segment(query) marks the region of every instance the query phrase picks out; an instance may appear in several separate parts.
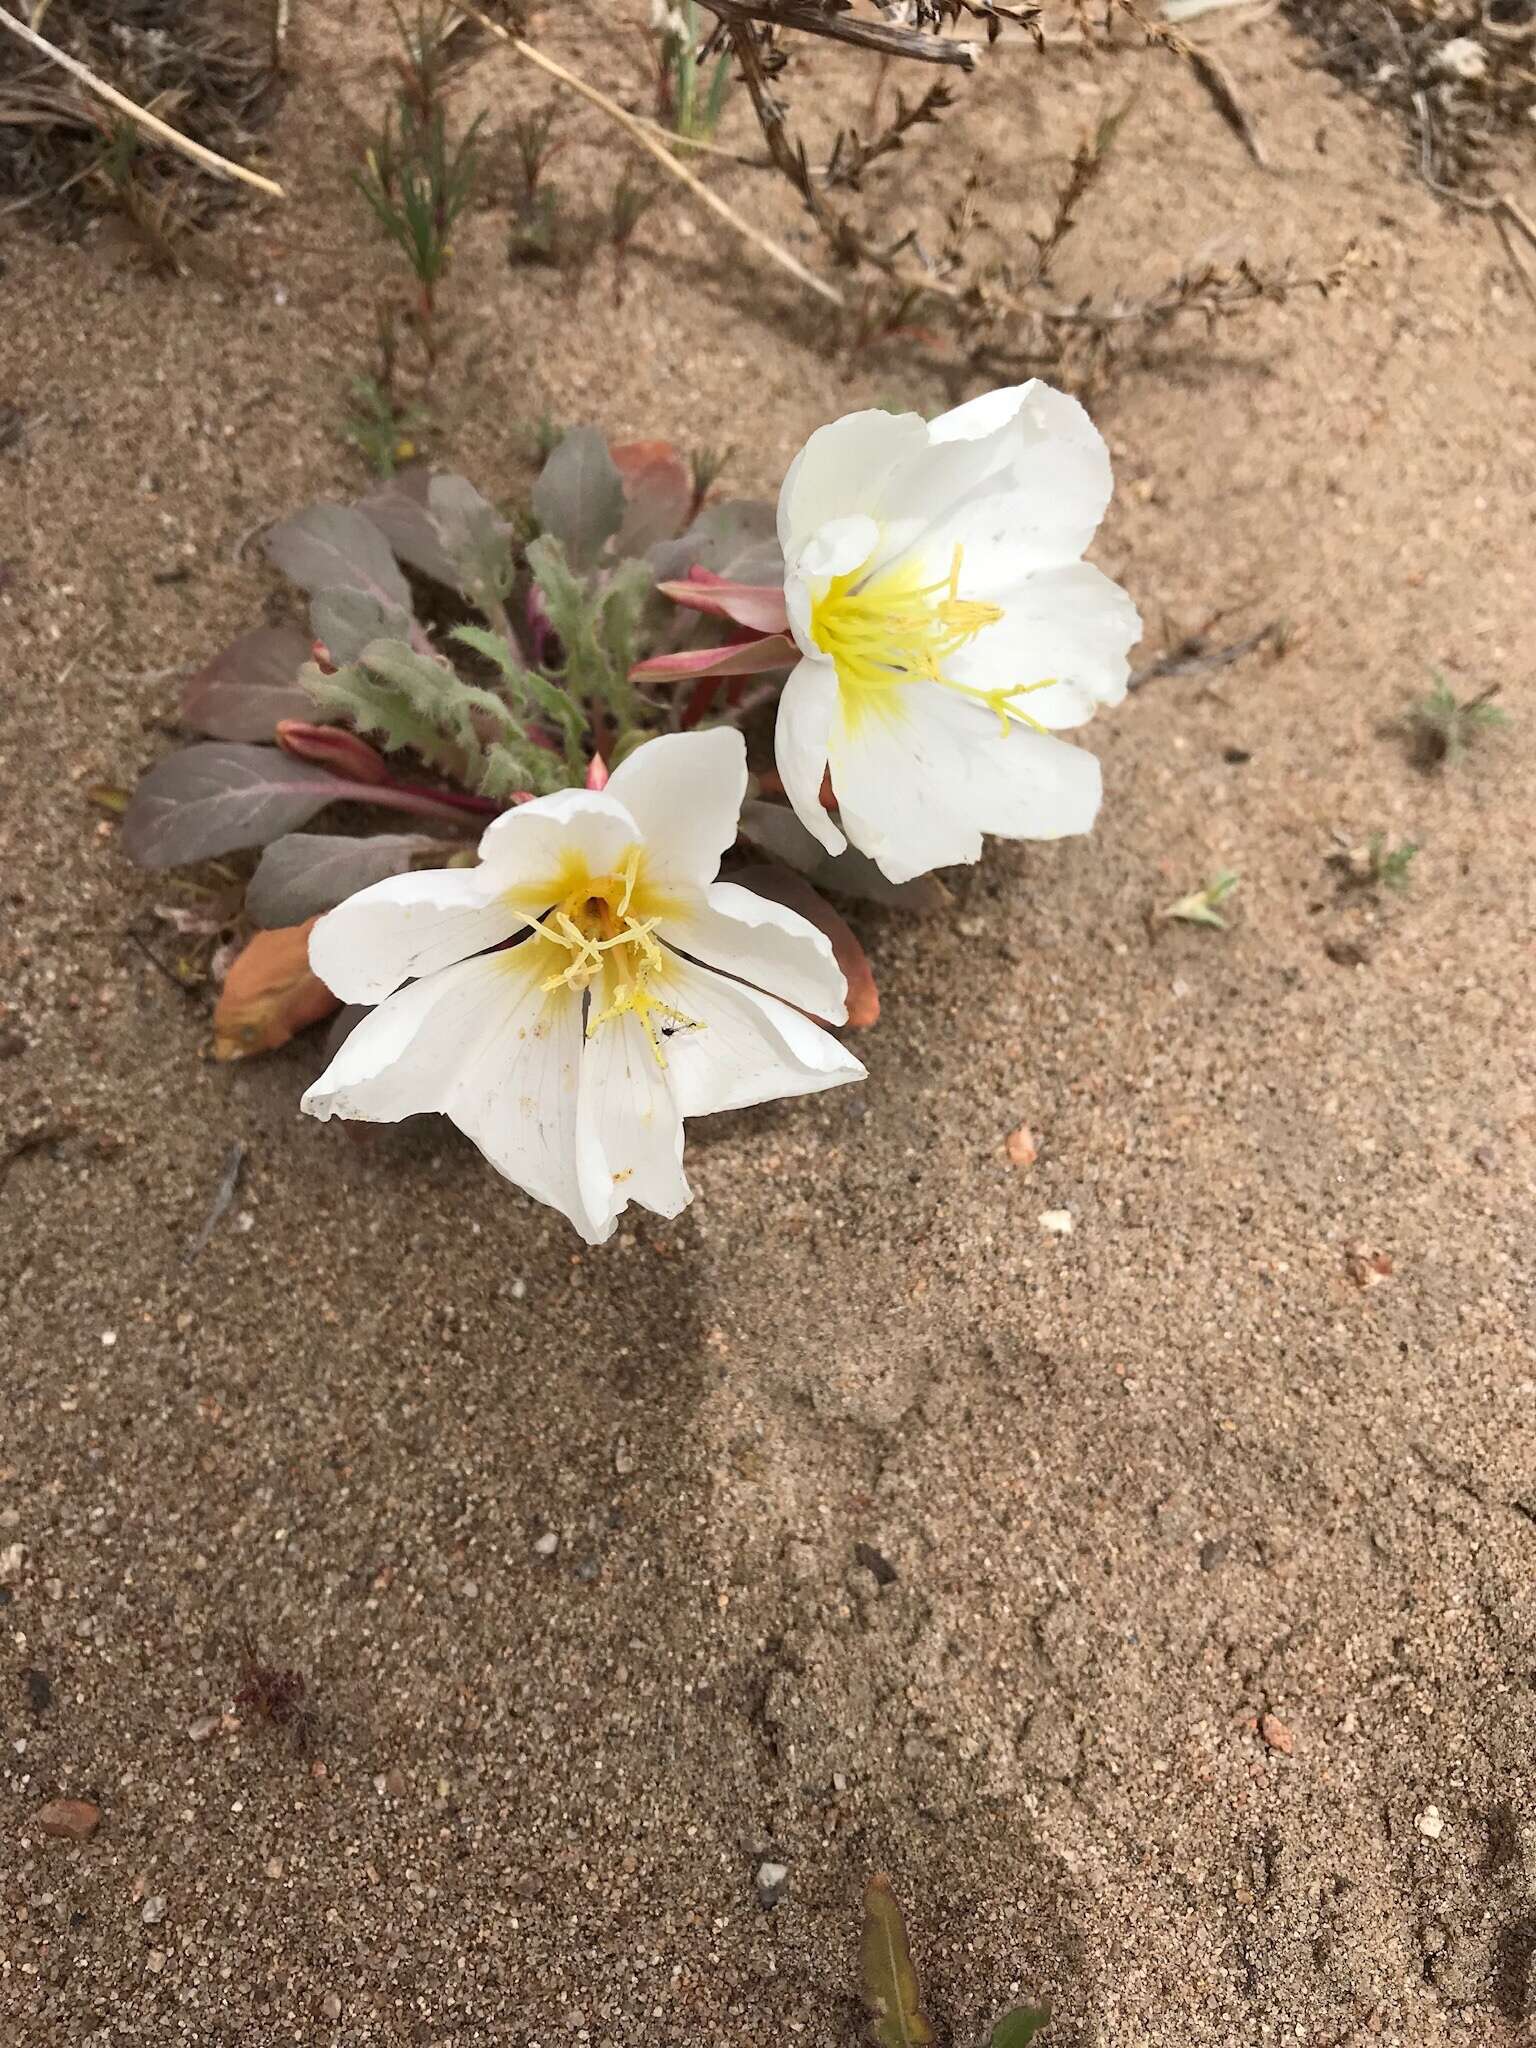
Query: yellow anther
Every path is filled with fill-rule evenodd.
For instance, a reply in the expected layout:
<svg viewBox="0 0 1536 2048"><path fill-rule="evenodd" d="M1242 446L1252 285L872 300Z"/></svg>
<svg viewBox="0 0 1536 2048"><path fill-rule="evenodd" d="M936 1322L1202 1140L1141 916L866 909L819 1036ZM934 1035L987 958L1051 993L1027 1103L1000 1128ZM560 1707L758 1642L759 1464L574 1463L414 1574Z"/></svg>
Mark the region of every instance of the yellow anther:
<svg viewBox="0 0 1536 2048"><path fill-rule="evenodd" d="M546 993L566 989L588 998L587 1037L594 1036L602 1024L632 1013L637 1017L659 1065L667 1065L654 1017L672 1019L678 1026L693 1027L699 1022L655 996L648 984L666 968L666 954L654 931L666 909L665 901L643 886L641 848L637 843L615 871L595 878L583 870L563 881L567 893L534 927L537 937L565 954L564 964L540 983ZM652 915L635 914L650 908Z"/></svg>
<svg viewBox="0 0 1536 2048"><path fill-rule="evenodd" d="M832 580L811 609L811 637L835 664L847 714L876 708L895 686L918 682L934 683L986 706L997 715L1004 733L1015 719L1040 732L1047 729L1020 708L1018 699L1053 684L1056 678L985 690L960 682L946 672L947 665L975 636L1004 617L1001 606L959 596L964 547L957 543L945 578L924 583L918 565L906 562L868 575L866 565Z"/></svg>

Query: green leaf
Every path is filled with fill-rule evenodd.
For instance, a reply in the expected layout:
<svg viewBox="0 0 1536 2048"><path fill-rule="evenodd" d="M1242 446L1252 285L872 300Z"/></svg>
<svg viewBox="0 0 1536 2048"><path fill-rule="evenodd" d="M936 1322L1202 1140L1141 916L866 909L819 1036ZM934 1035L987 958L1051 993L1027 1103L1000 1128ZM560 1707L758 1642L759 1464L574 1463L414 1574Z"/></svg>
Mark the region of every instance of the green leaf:
<svg viewBox="0 0 1536 2048"><path fill-rule="evenodd" d="M1233 894L1239 886L1240 878L1236 873L1221 872L1202 888L1180 899L1165 909L1162 915L1166 918L1223 930L1227 928L1226 920L1216 908Z"/></svg>
<svg viewBox="0 0 1536 2048"><path fill-rule="evenodd" d="M605 542L618 531L625 514L624 486L603 434L594 427L571 429L555 448L533 488L530 506L541 528L560 542L570 562L580 569L594 564Z"/></svg>
<svg viewBox="0 0 1536 2048"><path fill-rule="evenodd" d="M310 622L315 637L322 642L334 666L339 667L355 660L369 643L382 638L406 640L411 624L409 612L364 591L353 589L331 589L317 593L310 604Z"/></svg>
<svg viewBox="0 0 1536 2048"><path fill-rule="evenodd" d="M1025 2007L1012 2009L998 2020L990 2037L989 2048L1027 2048L1050 2023L1050 2010Z"/></svg>
<svg viewBox="0 0 1536 2048"><path fill-rule="evenodd" d="M429 514L445 553L454 565L462 594L487 616L495 616L512 587L515 572L510 525L468 480L450 473L432 476L428 496Z"/></svg>
<svg viewBox="0 0 1536 2048"><path fill-rule="evenodd" d="M868 1880L864 1896L864 1922L861 1952L864 2000L871 2017L871 2035L878 2048L930 2048L937 2038L922 2008L920 1990L902 1914L887 1876L877 1873Z"/></svg>

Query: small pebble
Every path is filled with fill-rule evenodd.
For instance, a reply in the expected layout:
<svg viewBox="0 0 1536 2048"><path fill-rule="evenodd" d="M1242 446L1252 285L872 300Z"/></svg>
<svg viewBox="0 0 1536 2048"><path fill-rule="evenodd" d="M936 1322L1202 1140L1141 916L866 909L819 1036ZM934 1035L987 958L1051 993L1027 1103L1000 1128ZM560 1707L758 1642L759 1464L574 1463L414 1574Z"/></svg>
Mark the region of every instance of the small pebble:
<svg viewBox="0 0 1536 2048"><path fill-rule="evenodd" d="M152 1895L145 1900L141 1909L141 1919L144 1924L157 1924L165 1918L167 1911L167 1898L163 1895Z"/></svg>
<svg viewBox="0 0 1536 2048"><path fill-rule="evenodd" d="M194 1743L199 1744L207 1742L219 1730L221 1723L221 1716L217 1714L208 1714L199 1717L189 1724L187 1731L189 1739Z"/></svg>
<svg viewBox="0 0 1536 2048"><path fill-rule="evenodd" d="M35 1816L35 1824L46 1836L81 1843L91 1840L102 1818L100 1808L92 1802L75 1799L57 1799L46 1804Z"/></svg>
<svg viewBox="0 0 1536 2048"><path fill-rule="evenodd" d="M470 1578L466 1578L461 1581L458 1589L461 1598L468 1602L472 1602L478 1599L480 1591L477 1580Z"/></svg>
<svg viewBox="0 0 1536 2048"><path fill-rule="evenodd" d="M635 1471L637 1461L624 1440L620 1439L616 1447L614 1457L614 1469L619 1476L627 1476Z"/></svg>
<svg viewBox="0 0 1536 2048"><path fill-rule="evenodd" d="M340 2018L342 2010L342 2001L337 1993L331 1991L326 1993L321 2003L322 2014L326 2019L334 2021Z"/></svg>
<svg viewBox="0 0 1536 2048"><path fill-rule="evenodd" d="M0 1583L13 1584L19 1581L23 1572L26 1555L26 1546L18 1540L0 1548Z"/></svg>
<svg viewBox="0 0 1536 2048"><path fill-rule="evenodd" d="M559 1547L560 1538L557 1532L548 1531L535 1540L533 1547L535 1553L542 1557L549 1558L555 1555Z"/></svg>
<svg viewBox="0 0 1536 2048"><path fill-rule="evenodd" d="M1071 1211L1063 1209L1043 1211L1038 1218L1040 1227L1049 1233L1064 1237L1072 1234L1074 1227L1074 1221Z"/></svg>
<svg viewBox="0 0 1536 2048"><path fill-rule="evenodd" d="M408 1788L404 1773L398 1766L394 1766L385 1774L384 1783L385 1794L392 1799L399 1800L405 1798Z"/></svg>
<svg viewBox="0 0 1536 2048"><path fill-rule="evenodd" d="M158 1975L163 1971L167 1958L166 1952L157 1949L153 1949L148 1952L146 1959L146 1966L151 1974Z"/></svg>
<svg viewBox="0 0 1536 2048"><path fill-rule="evenodd" d="M1028 1127L1021 1124L1006 1137L1005 1144L1006 1156L1011 1164L1022 1169L1032 1166L1038 1157L1038 1148L1036 1139Z"/></svg>
<svg viewBox="0 0 1536 2048"><path fill-rule="evenodd" d="M759 1864L755 1877L755 1883L759 1905L768 1910L779 1904L787 1889L789 1872L785 1864L769 1861L765 1861Z"/></svg>
<svg viewBox="0 0 1536 2048"><path fill-rule="evenodd" d="M1262 1740L1270 1750L1289 1757L1294 1753L1294 1738L1288 1726L1272 1713L1266 1712L1260 1717L1259 1730Z"/></svg>
<svg viewBox="0 0 1536 2048"><path fill-rule="evenodd" d="M1440 1839L1444 1831L1446 1823L1436 1807L1432 1805L1418 1816L1416 1825L1420 1833L1430 1840L1435 1841Z"/></svg>

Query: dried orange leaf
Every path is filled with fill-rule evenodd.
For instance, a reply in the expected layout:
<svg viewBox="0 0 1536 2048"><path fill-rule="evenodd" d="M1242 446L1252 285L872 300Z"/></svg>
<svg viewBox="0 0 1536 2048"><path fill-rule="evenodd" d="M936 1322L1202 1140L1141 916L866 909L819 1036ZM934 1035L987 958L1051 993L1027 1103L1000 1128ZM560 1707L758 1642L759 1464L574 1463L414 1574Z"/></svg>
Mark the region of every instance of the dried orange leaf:
<svg viewBox="0 0 1536 2048"><path fill-rule="evenodd" d="M214 1015L214 1057L227 1061L251 1056L283 1045L298 1032L336 1010L340 1001L310 969L308 951L309 936L316 918L299 925L256 933L229 969Z"/></svg>
<svg viewBox="0 0 1536 2048"><path fill-rule="evenodd" d="M922 2008L919 1984L911 1956L903 1916L887 1876L877 1873L869 1879L865 1889L862 1964L865 2004L871 2015L871 2035L878 2048L928 2048L937 2038Z"/></svg>

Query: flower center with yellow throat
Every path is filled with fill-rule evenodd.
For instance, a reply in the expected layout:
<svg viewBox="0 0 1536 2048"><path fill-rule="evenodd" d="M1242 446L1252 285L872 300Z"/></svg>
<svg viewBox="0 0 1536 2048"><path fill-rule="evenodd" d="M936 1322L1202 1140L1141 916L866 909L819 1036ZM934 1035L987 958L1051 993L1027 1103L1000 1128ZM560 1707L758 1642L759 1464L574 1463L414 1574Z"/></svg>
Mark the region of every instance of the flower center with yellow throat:
<svg viewBox="0 0 1536 2048"><path fill-rule="evenodd" d="M588 997L586 1036L591 1039L605 1023L630 1015L637 1019L659 1065L667 1064L661 1041L666 1024L698 1029L700 1022L660 998L653 986L666 968L666 954L653 929L670 907L666 898L644 881L642 847L634 845L614 871L595 877L577 860L560 879L561 897L535 927L535 940L551 949L551 971L540 983L546 993L564 989Z"/></svg>
<svg viewBox="0 0 1536 2048"><path fill-rule="evenodd" d="M868 563L832 580L811 608L810 636L836 666L845 719L854 724L871 712L897 710L892 691L899 685L924 682L940 685L995 712L1005 734L1013 718L1040 732L1047 729L1021 708L1017 700L1054 684L1055 678L987 690L961 683L946 672L946 664L978 634L1005 617L999 605L960 597L959 586L964 550L956 545L947 577L925 582L923 564L908 560L868 575Z"/></svg>

